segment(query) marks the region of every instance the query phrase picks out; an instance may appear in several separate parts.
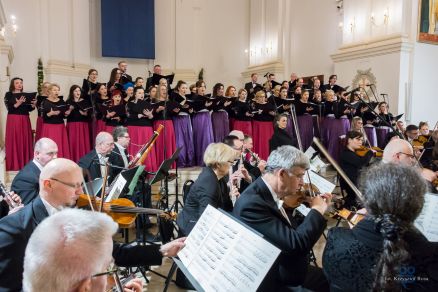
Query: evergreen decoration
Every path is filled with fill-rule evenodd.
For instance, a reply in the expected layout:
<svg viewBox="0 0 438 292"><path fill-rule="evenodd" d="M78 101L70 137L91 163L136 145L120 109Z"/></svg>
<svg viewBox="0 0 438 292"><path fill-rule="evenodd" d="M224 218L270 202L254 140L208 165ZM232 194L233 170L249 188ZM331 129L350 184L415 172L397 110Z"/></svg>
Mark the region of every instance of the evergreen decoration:
<svg viewBox="0 0 438 292"><path fill-rule="evenodd" d="M41 94L42 84L44 80L43 65L40 57L38 60L38 64L37 79L38 93Z"/></svg>
<svg viewBox="0 0 438 292"><path fill-rule="evenodd" d="M198 75L198 80L203 80L204 70L202 67Z"/></svg>

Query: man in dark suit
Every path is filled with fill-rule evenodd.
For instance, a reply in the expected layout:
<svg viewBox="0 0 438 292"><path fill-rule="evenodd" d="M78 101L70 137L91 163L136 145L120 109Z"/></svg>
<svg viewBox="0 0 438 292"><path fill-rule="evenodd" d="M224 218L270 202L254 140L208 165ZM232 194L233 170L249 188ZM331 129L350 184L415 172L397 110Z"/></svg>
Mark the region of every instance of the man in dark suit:
<svg viewBox="0 0 438 292"><path fill-rule="evenodd" d="M337 80L337 75L330 75L329 79L329 83L324 85L321 90L323 94L324 93L328 90L332 90L336 93L338 93L342 88L342 87L336 84Z"/></svg>
<svg viewBox="0 0 438 292"><path fill-rule="evenodd" d="M52 140L48 138L42 138L35 143L34 152L34 156L33 160L26 164L24 168L20 170L13 180L11 187L11 191L13 191L18 194L21 198L23 204L26 205L28 204L38 196L39 188L39 176L42 169L45 165L53 159L57 158L58 148L56 143Z"/></svg>
<svg viewBox="0 0 438 292"><path fill-rule="evenodd" d="M256 73L252 73L251 76L251 81L245 84L245 87L244 87L248 94L248 96L252 96L256 87L261 87L261 84L257 83L258 79L258 74Z"/></svg>
<svg viewBox="0 0 438 292"><path fill-rule="evenodd" d="M67 159L59 158L61 159L54 159L45 166L40 175L40 189L39 196L21 210L0 220L0 291L11 291L21 290L22 282L24 253L29 239L36 226L46 218L58 212L62 209L74 206L80 194L83 193L82 186L82 171L74 162ZM174 241L166 245L161 246L156 245L134 246L114 243L113 250L113 257L117 266L133 266L154 265L161 264L162 256L174 256L175 247L182 247L183 243Z"/></svg>
<svg viewBox="0 0 438 292"><path fill-rule="evenodd" d="M241 195L234 206L233 215L262 234L266 239L283 251L266 276L259 288L260 291L278 291L282 289L296 289L305 288L318 291L328 291L328 285L320 269L309 266L309 252L322 234L326 226L326 222L323 215L329 205L331 194L326 194L312 198L310 204L311 208L304 220L296 229L292 227L291 223L282 205L282 199L286 196L297 196L296 192L304 183L303 179L306 170L309 166L309 160L302 152L291 146L282 146L270 154L264 174L246 189Z"/></svg>
<svg viewBox="0 0 438 292"><path fill-rule="evenodd" d="M110 154L114 147L114 142L113 138L110 133L104 132L100 132L96 137L95 149L94 149L88 153L79 160L78 164L84 171L86 175L86 181L91 181L97 178L101 178L103 173L105 172L105 165L108 160L107 156Z"/></svg>
<svg viewBox="0 0 438 292"><path fill-rule="evenodd" d="M132 77L128 74L126 73L127 71L127 66L128 66L126 61L123 60L118 62L118 69L122 72L120 80L120 83L123 85L127 83L133 83Z"/></svg>
<svg viewBox="0 0 438 292"><path fill-rule="evenodd" d="M128 168L129 162L129 156L127 151L127 147L129 146L130 141L130 137L127 128L122 126L120 126L113 129L113 138L115 142L115 147L111 152L109 156L108 162L110 163L110 174L109 183L111 183L114 179L124 168Z"/></svg>

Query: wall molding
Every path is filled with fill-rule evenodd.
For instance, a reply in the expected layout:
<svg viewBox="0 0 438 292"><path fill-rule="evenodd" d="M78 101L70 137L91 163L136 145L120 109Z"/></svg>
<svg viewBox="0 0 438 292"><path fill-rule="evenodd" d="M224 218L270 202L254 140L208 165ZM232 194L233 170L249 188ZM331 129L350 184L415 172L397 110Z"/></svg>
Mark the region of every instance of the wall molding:
<svg viewBox="0 0 438 292"><path fill-rule="evenodd" d="M88 70L92 67L88 64L74 63L73 64L65 61L57 60L48 60L46 65L44 71L47 74L54 74L67 76L82 77L87 76L88 72Z"/></svg>
<svg viewBox="0 0 438 292"><path fill-rule="evenodd" d="M174 71L175 75L174 81L175 85L178 80L183 80L187 82L196 82L198 79L198 72L197 72L193 69L177 69Z"/></svg>
<svg viewBox="0 0 438 292"><path fill-rule="evenodd" d="M252 73L257 73L262 76L266 74L268 72L276 74L284 74L284 63L277 60L277 61L267 63L258 65L250 66L246 70L241 73L241 76L245 79L251 78L250 77Z"/></svg>
<svg viewBox="0 0 438 292"><path fill-rule="evenodd" d="M0 53L8 56L8 60L9 62L8 66L11 64L14 58L14 55L13 48L11 45L7 44L4 38L0 36Z"/></svg>
<svg viewBox="0 0 438 292"><path fill-rule="evenodd" d="M383 37L375 38L361 42L358 42L341 46L336 53L330 55L334 62L340 62L364 58L389 54L396 53L405 52L409 53L413 50L414 44L409 39L408 35L402 34L396 34L394 35L390 35Z"/></svg>

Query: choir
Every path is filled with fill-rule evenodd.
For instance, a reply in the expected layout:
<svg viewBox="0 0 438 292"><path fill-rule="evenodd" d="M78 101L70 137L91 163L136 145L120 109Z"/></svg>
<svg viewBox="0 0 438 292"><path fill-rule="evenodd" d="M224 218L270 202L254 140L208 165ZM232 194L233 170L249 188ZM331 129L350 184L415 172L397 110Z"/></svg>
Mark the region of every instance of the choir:
<svg viewBox="0 0 438 292"><path fill-rule="evenodd" d="M258 81L257 73L251 74L251 81L238 90L232 85L226 87L221 83L215 84L210 95L206 93L206 84L202 79L190 86L180 79L174 89L169 90L174 75L162 76L160 65L154 66L154 75L146 80L139 76L134 80L126 72L126 62L122 61L111 72L108 83L98 83L98 70L90 69L81 87L77 85L71 86L67 100L60 96L61 87L44 81L38 96L23 92L23 80L17 77L13 79L4 100L8 110L6 137L6 152L7 170L19 170L32 158L32 143L42 137L48 137L55 141L59 148L59 157L65 157L77 161L92 149L97 132L106 131L111 133L114 128L121 125L127 126L132 141L128 150L130 155L135 155L160 124L164 125L164 131L145 163L149 171L155 171L163 160L171 156L177 148L181 149L177 163L179 167L203 166L203 153L211 142L221 142L231 130L239 130L253 139L254 150L264 160L270 153L269 140L278 138L279 133L291 139L290 144L297 146L291 114L296 113L299 133L305 151L311 144L314 136L320 138L334 159L338 161L341 150L340 138L352 128L351 122L357 117L362 118L366 137L372 145L384 148L391 125L398 120L388 110L388 104L383 102L378 105L378 117L371 109L377 104L365 102L360 91L346 93L343 87L337 85L337 75L331 75L328 84L321 85L322 81L314 76L307 85L293 72L290 81L276 82L274 73L266 74L267 80L263 86ZM29 113L36 108L38 112L35 137L32 136ZM279 131L274 120L280 114L286 121L286 128ZM148 88L142 87L146 83Z"/></svg>

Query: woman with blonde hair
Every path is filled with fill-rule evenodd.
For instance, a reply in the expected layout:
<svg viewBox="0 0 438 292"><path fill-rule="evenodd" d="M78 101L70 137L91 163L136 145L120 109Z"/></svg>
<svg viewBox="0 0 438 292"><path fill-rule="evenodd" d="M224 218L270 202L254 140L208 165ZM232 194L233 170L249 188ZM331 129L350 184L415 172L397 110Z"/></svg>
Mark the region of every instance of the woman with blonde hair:
<svg viewBox="0 0 438 292"><path fill-rule="evenodd" d="M205 150L203 159L206 166L202 171L198 178L191 187L185 199L183 211L178 216L177 223L180 229L181 235L188 235L207 206L208 205L230 212L233 207L226 181L223 179L229 172L230 167L233 165L236 155L236 151L229 146L223 143L211 143ZM238 190L233 188L231 195L238 195Z"/></svg>

